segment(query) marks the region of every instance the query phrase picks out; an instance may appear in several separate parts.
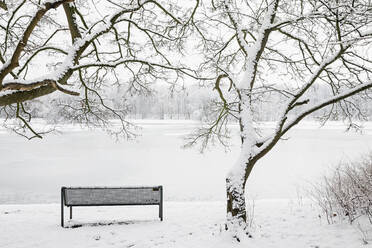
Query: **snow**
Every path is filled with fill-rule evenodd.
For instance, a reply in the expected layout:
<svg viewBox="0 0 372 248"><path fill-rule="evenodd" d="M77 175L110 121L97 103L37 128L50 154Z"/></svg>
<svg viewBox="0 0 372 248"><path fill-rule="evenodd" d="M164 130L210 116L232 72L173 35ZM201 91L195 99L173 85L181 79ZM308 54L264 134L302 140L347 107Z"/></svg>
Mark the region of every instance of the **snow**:
<svg viewBox="0 0 372 248"><path fill-rule="evenodd" d="M241 243L234 241L223 229L225 207L223 202L165 202L165 219L161 223L157 217L157 207L152 206L82 207L76 207L73 212L73 220L68 222L69 226L77 225L82 227L64 229L60 227L60 204L22 205L0 205L0 247L12 248L31 247L67 247L71 248L90 247L123 247L146 248L152 247L167 248L173 247L182 248L224 248L228 247L277 248L321 247L334 248L344 247L351 248L371 247L371 245L362 245L361 234L356 227L345 223L329 225L323 219L318 217L318 210L309 202L304 201L272 200L260 200L255 202L255 213L252 228L253 239L243 239ZM370 233L371 229L363 229Z"/></svg>
<svg viewBox="0 0 372 248"><path fill-rule="evenodd" d="M0 91L0 97L7 95L9 95L17 92L17 90L8 90L6 91Z"/></svg>
<svg viewBox="0 0 372 248"><path fill-rule="evenodd" d="M8 66L9 68L9 66L11 62L10 60L9 60L5 62L2 66L0 70L0 72L4 71Z"/></svg>
<svg viewBox="0 0 372 248"><path fill-rule="evenodd" d="M251 96L244 91L240 98L241 107L240 118L243 128L241 136L244 141L241 148L241 151L235 163L227 174L227 190L230 195L234 195L236 199L232 203L232 209L244 209L244 196L245 190L243 186L247 179L249 168L247 162L251 158L255 157L257 153L256 145L257 143L257 136L253 123L253 112L251 104ZM276 3L271 3L269 6L259 30L257 38L252 45L248 45L244 37L243 29L241 28L240 21L235 19L230 11L226 2L225 3L225 8L236 30L239 43L245 54L245 62L242 74L242 78L238 81L237 87L241 90L252 90L253 86L252 80L254 80L255 74L255 68L258 62L256 59L259 54L264 41L265 35L267 35L267 30L270 26L272 17L273 17ZM233 225L228 229L241 230L241 228L235 228L242 226L236 222L238 215L233 217L229 212L228 221Z"/></svg>
<svg viewBox="0 0 372 248"><path fill-rule="evenodd" d="M163 185L167 189L166 200L225 200L225 180L226 174L238 157L240 150L238 127L232 127L233 133L231 152L227 152L221 147L213 147L204 154L200 154L197 149L180 149L184 142L182 134L189 133L199 124L193 121L151 120L135 121L142 128L137 131L141 134L136 140L117 142L102 132L86 129L71 125L61 125L57 128L64 134L47 135L44 139L34 139L29 141L12 133L0 129L0 155L2 159L0 165L0 203L33 203L58 202L60 186L80 186ZM372 123L367 123L362 134L352 132L344 133L345 127L340 123L330 123L322 129L316 122L302 122L287 134L288 140L283 140L264 158L255 167L247 183L248 194L257 198L292 198L296 196L296 188L307 182L317 179L341 160L351 159L372 149ZM276 123L263 123L262 133L271 133ZM37 130L44 124L40 121L33 124Z"/></svg>
<svg viewBox="0 0 372 248"><path fill-rule="evenodd" d="M137 140L116 142L103 133L96 130L89 130L71 125L60 125L58 129L63 131L64 135L50 135L41 140L36 139L29 141L0 129L0 154L2 158L0 169L0 247L12 248L29 247L195 247L248 247L259 248L282 247L288 248L309 247L370 247L362 245L362 233L356 225L351 226L345 223L328 225L325 219L318 217L320 211L313 203L301 200L298 196L307 182L313 182L342 159L351 159L372 149L372 123L366 123L363 134L351 132L345 134L343 124L333 121L320 130L317 122L303 122L288 133L289 140L282 141L264 158L257 165L247 183L247 194L250 199L255 198L255 215L251 232L255 238L245 240L240 244L234 242L228 234L223 232L225 217L225 176L240 151L238 128L234 127L233 147L227 153L219 146L201 155L195 150L181 149L183 134L190 132L199 124L193 121L151 120L134 121L141 127L142 135ZM60 228L60 186L111 186L164 185L165 219L162 223L157 218L157 206L107 207L88 207L74 208L72 225L83 225L82 227L64 229ZM262 124L262 132L272 132L276 122ZM362 229L370 236L372 231L363 225ZM40 128L44 123L39 119L35 127Z"/></svg>
<svg viewBox="0 0 372 248"><path fill-rule="evenodd" d="M72 46L68 46L67 51L67 56L65 56L64 61L58 66L56 70L46 75L41 78L40 77L32 80L15 79L10 81L13 83L29 84L40 81L47 80L53 80L58 82L65 75L68 70L73 69L74 65L74 60L82 48L93 39L107 32L111 27L112 23L107 24L103 19L104 23L100 23L94 27L94 31L90 30L82 34L83 38L77 38ZM110 16L109 21L115 21L119 15L123 14L126 10L120 10ZM2 71L10 65L10 61L8 61L1 67L0 72ZM48 3L52 3L59 2L56 0L48 0L44 4Z"/></svg>
<svg viewBox="0 0 372 248"><path fill-rule="evenodd" d="M244 128L241 135L244 140L244 144L243 144L238 158L227 175L231 187L239 191L239 193L243 193L241 185L244 185L247 159L255 156L255 145L257 142L257 136L253 124L253 112L251 107L250 98L248 95L243 93L241 97L241 106L242 110L240 114L241 121ZM256 62L257 64L256 57L262 45L266 30L269 27L274 10L274 4L271 4L269 7L259 31L259 35L253 45L249 46L244 38L244 34L240 25L239 21L235 20L232 13L228 14L233 21L236 28L237 36L243 49L246 54L245 63L241 79L238 82L237 88L242 89L249 89L252 87L250 83L254 77L254 69ZM227 2L225 4L226 11L229 11Z"/></svg>
<svg viewBox="0 0 372 248"><path fill-rule="evenodd" d="M264 18L261 26L259 30L258 35L255 41L252 45L248 45L244 37L243 29L238 21L234 20L237 26L237 36L246 53L245 66L243 71L241 80L238 81L237 87L240 89L250 89L251 86L249 84L254 76L254 67L257 62L256 60L256 56L259 52L261 48L263 40L264 39L266 30L270 28L271 24L271 19L274 13L275 9L275 4L273 3L269 5L269 6Z"/></svg>

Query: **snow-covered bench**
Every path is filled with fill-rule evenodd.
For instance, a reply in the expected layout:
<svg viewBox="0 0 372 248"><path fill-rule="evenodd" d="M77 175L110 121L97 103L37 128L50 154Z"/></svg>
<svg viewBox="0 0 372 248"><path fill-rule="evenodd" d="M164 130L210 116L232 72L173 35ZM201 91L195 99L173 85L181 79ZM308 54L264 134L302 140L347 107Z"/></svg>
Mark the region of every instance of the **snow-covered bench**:
<svg viewBox="0 0 372 248"><path fill-rule="evenodd" d="M159 205L159 217L162 222L163 218L163 186L155 186L153 187L61 187L61 226L64 227L64 206L70 207L70 219L72 219L72 207L89 206L110 206L133 205Z"/></svg>

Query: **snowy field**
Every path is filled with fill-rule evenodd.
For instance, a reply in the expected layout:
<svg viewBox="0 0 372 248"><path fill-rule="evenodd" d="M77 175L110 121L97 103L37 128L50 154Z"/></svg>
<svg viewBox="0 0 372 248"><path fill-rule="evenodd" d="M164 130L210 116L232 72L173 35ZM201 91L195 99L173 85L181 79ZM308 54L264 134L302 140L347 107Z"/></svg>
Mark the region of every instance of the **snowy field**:
<svg viewBox="0 0 372 248"><path fill-rule="evenodd" d="M4 131L0 132L0 204L21 203L53 203L59 201L59 191L61 186L75 186L102 185L106 186L139 185L164 185L165 199L174 201L195 200L225 200L225 174L237 157L238 151L238 136L233 136L231 152L225 152L222 147L215 147L201 155L196 149L181 149L184 135L192 131L197 124L193 122L181 121L141 121L142 130L137 131L143 135L134 141L121 141L117 142L102 132L85 130L72 126L62 126L63 134L49 135L42 139L27 140L14 134ZM372 149L372 124L367 124L362 134L352 132L344 133L345 127L338 123L333 123L321 129L317 123L306 122L288 134L289 140L281 141L278 146L256 165L247 187L249 196L255 199L280 198L296 198L298 189L325 173L329 167L334 166L341 160L351 159ZM273 126L268 122L264 131Z"/></svg>
<svg viewBox="0 0 372 248"><path fill-rule="evenodd" d="M345 133L343 125L332 123L321 129L314 123L305 123L290 132L286 141L282 141L269 155L256 166L247 186L249 199L256 199L252 227L253 238L237 244L222 230L225 217L224 188L225 173L238 155L238 137L233 138L230 153L219 147L212 148L203 155L194 149L181 149L184 135L190 132L197 124L193 122L177 121L146 121L140 123L142 136L136 140L116 142L102 132L85 130L71 126L62 126L63 135L50 135L41 140L36 139L29 141L3 130L0 133L0 226L0 248L43 247L144 247L194 247L198 248L241 247L266 248L275 247L292 248L309 247L349 248L370 247L362 242L363 236L372 237L372 231L365 225L360 228L343 223L328 225L324 219L319 217L319 210L313 203L301 200L305 193L302 188L318 178L341 160L352 159L372 149L372 124L367 124L362 134L353 132ZM165 205L163 223L157 219L157 207L105 207L75 208L73 221L69 225L83 225L82 227L62 229L60 225L60 189L62 185L69 186L116 185L164 185ZM264 131L272 127L271 123L266 123Z"/></svg>
<svg viewBox="0 0 372 248"><path fill-rule="evenodd" d="M226 248L235 247L268 248L352 248L372 247L370 245L363 245L362 239L363 235L357 227L344 224L327 225L326 221L317 217L317 211L310 204L297 201L275 200L260 200L256 202L254 222L252 228L253 239L248 238L239 243L233 241L226 232L222 232L224 217L224 202L165 202L165 219L161 223L157 218L157 207L94 207L75 208L73 221L69 222L69 226L83 224L83 227L62 229L59 225L59 204L30 205L0 205L0 247L9 248L50 247L57 248L61 247L78 248L87 247L150 248L154 247L165 248ZM113 225L112 220L117 220Z"/></svg>

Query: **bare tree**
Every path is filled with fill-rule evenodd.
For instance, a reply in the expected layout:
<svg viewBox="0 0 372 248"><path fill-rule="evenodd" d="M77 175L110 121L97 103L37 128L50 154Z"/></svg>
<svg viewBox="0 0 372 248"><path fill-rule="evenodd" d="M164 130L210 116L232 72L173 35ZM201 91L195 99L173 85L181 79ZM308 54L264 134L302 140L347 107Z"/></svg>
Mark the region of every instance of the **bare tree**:
<svg viewBox="0 0 372 248"><path fill-rule="evenodd" d="M108 128L109 118L120 119L120 129L110 130L116 134L132 135L124 118L126 113L125 107L115 109L105 96L106 88L120 87L129 94L151 92L151 84L158 81L174 83L185 75L196 78L196 72L183 66L179 60L186 38L190 33L193 16L198 5L198 1L185 4L181 7L174 3L164 3L154 0L122 0L118 1L106 0L99 1L59 0L32 1L21 0L9 1L1 1L0 18L0 61L2 65L0 69L0 115L5 116L4 126L12 118L19 119L18 125L11 126L16 132L29 138L42 137L43 132L32 129L31 120L34 105L29 103L34 103L42 96L53 94L49 99L54 102L52 112L82 124Z"/></svg>
<svg viewBox="0 0 372 248"><path fill-rule="evenodd" d="M236 238L246 231L247 218L245 200L245 184L255 164L268 153L288 131L307 116L323 108L322 119L326 121L335 113L344 115L351 123L355 117L363 118L364 114L358 106L357 97L368 97L368 89L372 87L371 75L372 71L371 44L372 32L372 9L370 0L281 0L258 1L212 0L210 5L206 2L204 11L198 11L199 1L180 5L153 0L105 0L97 1L61 0L22 0L8 1L0 1L0 29L2 41L0 45L0 100L1 114L9 118L14 117L21 121L18 126L12 126L16 132L25 135L26 129L32 133L28 138L41 137L41 133L30 126L32 107L29 102L34 102L42 96L50 95L57 104L53 112L66 116L71 120L90 125L107 127L109 118L113 117L120 120L121 128L115 132L130 136L125 119L126 109L115 109L105 97L105 89L124 85L128 94L151 91L150 84L160 80L174 82L185 75L198 79L216 78L214 87L221 101L208 110L215 118L207 118L210 122L193 137L190 145L202 139L202 148L215 137L225 145L229 135L228 122L237 121L240 127L241 153L226 179L227 201L227 229L233 230ZM191 34L200 36L206 59L199 69L207 73L213 72L212 76L201 78L196 71L182 65L176 55L182 53L186 38ZM261 106L262 99L274 100L266 106L282 106L275 130L267 136L258 131L257 122L264 111ZM325 85L329 91L327 97L320 99L313 98L312 90L319 84ZM274 102L278 95L284 96L285 104ZM63 95L71 96L68 101Z"/></svg>
<svg viewBox="0 0 372 248"><path fill-rule="evenodd" d="M220 97L220 101L214 110L214 118L190 137L189 146L201 141L202 150L211 140L217 139L224 144L228 145L229 130L226 124L235 120L240 127L241 149L239 157L229 172L226 179L227 201L227 218L226 229L232 230L237 240L248 233L245 194L245 186L248 178L257 162L270 152L284 135L304 118L323 108L320 118L325 122L334 113L342 114L352 125L354 118L363 118L364 114L357 104L356 97L368 97L368 91L372 86L372 54L371 50L372 32L372 2L367 0L333 0L329 1L315 0L292 0L244 1L227 0L212 2L210 9L206 8L198 17L199 33L207 56L202 67L207 70L214 70L216 77L214 88ZM273 101L266 106L276 106L279 117L276 121L276 128L267 136L259 132L259 121L266 110L259 108L264 98ZM328 89L327 97L316 99L312 92L319 84ZM276 102L277 99L285 99L285 104Z"/></svg>

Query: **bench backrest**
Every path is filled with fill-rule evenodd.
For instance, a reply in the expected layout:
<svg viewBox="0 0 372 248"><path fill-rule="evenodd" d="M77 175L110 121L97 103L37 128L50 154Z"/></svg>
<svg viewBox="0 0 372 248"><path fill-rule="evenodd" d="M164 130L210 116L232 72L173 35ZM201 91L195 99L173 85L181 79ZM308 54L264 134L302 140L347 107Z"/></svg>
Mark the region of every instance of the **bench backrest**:
<svg viewBox="0 0 372 248"><path fill-rule="evenodd" d="M162 186L157 186L155 187L74 187L62 188L64 196L64 204L67 206L85 206L120 205L160 205L162 200Z"/></svg>

